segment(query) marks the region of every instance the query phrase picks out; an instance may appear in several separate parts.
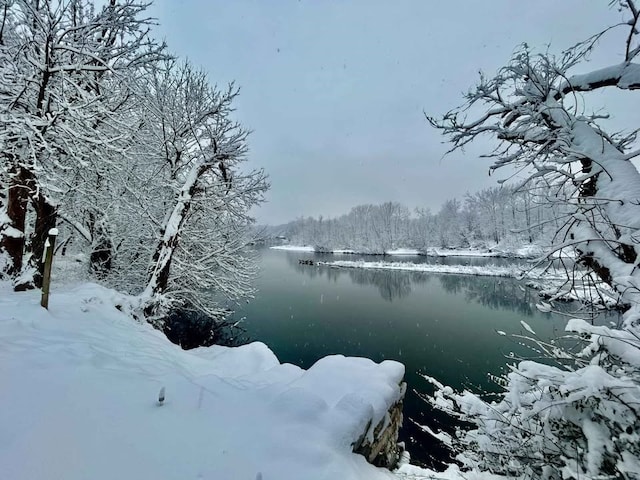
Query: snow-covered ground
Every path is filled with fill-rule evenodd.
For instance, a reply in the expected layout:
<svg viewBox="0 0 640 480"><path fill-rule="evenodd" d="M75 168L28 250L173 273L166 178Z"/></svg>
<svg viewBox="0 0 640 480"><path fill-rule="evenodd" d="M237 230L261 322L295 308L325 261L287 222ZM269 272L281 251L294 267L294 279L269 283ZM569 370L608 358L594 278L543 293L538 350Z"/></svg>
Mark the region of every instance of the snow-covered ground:
<svg viewBox="0 0 640 480"><path fill-rule="evenodd" d="M285 245L280 245L278 246L272 246L269 248L276 250L294 251L303 252L314 252L315 250L313 246L307 246Z"/></svg>
<svg viewBox="0 0 640 480"><path fill-rule="evenodd" d="M444 274L457 274L481 276L489 276L518 278L524 276L529 276L537 278L542 275L542 270L538 269L532 270L525 270L522 265L510 265L506 266L486 265L481 266L463 265L446 265L404 262L383 262L351 261L332 261L328 262L318 262L319 265L340 268L353 268L394 270Z"/></svg>
<svg viewBox="0 0 640 480"><path fill-rule="evenodd" d="M289 364L281 364L265 344L257 343L235 348L215 347L183 351L150 326L137 323L115 307L128 299L110 290L91 284L52 293L49 312L40 307L38 292L13 293L7 283L0 283L0 452L1 478L16 480L27 479L213 479L311 480L315 479L368 480L397 478L389 471L371 466L363 457L351 452L351 446L373 418L373 425L383 419L389 406L398 399L404 366L391 360L378 364L364 358L325 357L306 371ZM157 402L162 388L166 397L162 405Z"/></svg>
<svg viewBox="0 0 640 480"><path fill-rule="evenodd" d="M412 256L421 255L420 251L416 249L403 248L399 248L397 249L389 250L385 252L387 255L400 256Z"/></svg>
<svg viewBox="0 0 640 480"><path fill-rule="evenodd" d="M541 246L535 245L526 245L521 247L488 249L447 249L431 247L423 251L417 249L407 248L399 248L386 251L384 255L401 256L417 256L456 257L496 257L519 258L534 258L542 256L545 251ZM314 246L280 245L269 247L272 249L279 250L305 252L315 252ZM360 251L352 249L331 249L322 253L345 254L360 254L362 255L371 254L371 252Z"/></svg>

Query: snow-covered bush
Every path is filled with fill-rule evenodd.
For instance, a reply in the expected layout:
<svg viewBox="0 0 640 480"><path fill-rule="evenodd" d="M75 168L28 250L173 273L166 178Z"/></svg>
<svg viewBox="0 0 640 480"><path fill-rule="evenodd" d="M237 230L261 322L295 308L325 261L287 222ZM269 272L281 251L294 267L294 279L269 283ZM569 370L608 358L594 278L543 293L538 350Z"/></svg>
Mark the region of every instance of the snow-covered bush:
<svg viewBox="0 0 640 480"><path fill-rule="evenodd" d="M432 379L428 379L437 387L434 396L424 396L433 406L475 426L469 430L460 429L455 439L439 434L453 449L465 467L511 476L533 478L638 478L640 471L640 341L631 329L618 330L595 326L575 318L568 323L569 338L583 337L583 349L574 353L555 344L535 343L556 365L527 361L509 365L510 373L499 380L506 388L499 401L487 402L471 391L458 393Z"/></svg>

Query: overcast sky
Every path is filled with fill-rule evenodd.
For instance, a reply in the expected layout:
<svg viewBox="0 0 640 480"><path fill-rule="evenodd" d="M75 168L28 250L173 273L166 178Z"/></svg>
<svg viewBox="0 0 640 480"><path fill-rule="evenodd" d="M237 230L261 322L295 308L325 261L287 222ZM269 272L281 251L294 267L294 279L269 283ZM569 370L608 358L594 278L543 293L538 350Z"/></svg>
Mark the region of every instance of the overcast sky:
<svg viewBox="0 0 640 480"><path fill-rule="evenodd" d="M477 157L491 145L486 143L443 158L445 149L440 134L429 127L422 113L441 114L461 103L461 94L475 83L479 69L490 75L506 62L518 44L525 42L534 47L559 51L619 20L620 14L608 8L608 0L542 0L530 1L500 0L348 0L156 0L150 12L160 21L156 36L166 39L171 50L207 70L212 82L221 85L234 80L242 89L235 117L251 131L249 165L267 170L271 185L266 204L254 211L259 223L278 224L306 215L338 216L358 204L395 200L412 207L429 207L436 211L444 200L496 184L501 173L488 178L489 161ZM624 48L607 42L602 47L606 55L593 57L594 64L621 62Z"/></svg>

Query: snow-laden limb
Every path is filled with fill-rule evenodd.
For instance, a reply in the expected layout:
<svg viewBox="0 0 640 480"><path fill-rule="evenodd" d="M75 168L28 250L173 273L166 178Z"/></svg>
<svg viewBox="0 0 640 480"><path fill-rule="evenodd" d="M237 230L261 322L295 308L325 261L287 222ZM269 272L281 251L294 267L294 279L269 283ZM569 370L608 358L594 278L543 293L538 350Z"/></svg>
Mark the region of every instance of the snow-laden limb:
<svg viewBox="0 0 640 480"><path fill-rule="evenodd" d="M583 91L589 91L608 86L613 86L622 89L640 89L640 65L628 62L623 63L607 67L584 74L579 74L569 77L567 81L561 84L559 88L559 92L564 95L572 92Z"/></svg>
<svg viewBox="0 0 640 480"><path fill-rule="evenodd" d="M499 380L505 392L491 403L470 392L458 392L434 382L435 393L425 397L432 405L473 424L473 428L458 431L455 444L459 459L467 468L526 478L565 479L640 478L640 272L638 264L640 249L640 174L630 160L638 153L637 133L609 135L598 125L599 115L585 116L579 94L611 86L632 91L640 87L640 69L635 62L640 54L639 31L640 13L634 0L620 0L612 2L627 16L624 22L581 43L557 57L547 54L533 55L525 44L493 79L482 77L478 86L467 95L468 105L446 115L443 122L430 120L449 137L455 150L488 133L501 142L489 156L494 159L493 170L509 164L529 173L519 188L534 185L546 192L541 201L561 207L553 249L575 248L577 265L588 268L587 274L572 265L566 265L566 278L548 302L540 305L545 311L561 293L583 292L607 303L607 297L626 309L620 329L595 326L580 320L568 321L566 338L554 343L541 342L531 330L529 339L545 358L545 364L526 360L510 366L510 373ZM616 28L625 30L624 63L586 73L574 74L604 34Z"/></svg>
<svg viewBox="0 0 640 480"><path fill-rule="evenodd" d="M471 392L456 393L446 388L438 389L433 397L427 397L433 405L465 420L473 419L477 428L462 434L458 459L468 467L516 476L520 475L536 477L548 475L561 475L567 478L600 478L604 472L615 472L623 478L636 478L640 473L640 420L637 406L640 401L639 372L637 365L618 364L624 373L613 375L607 364L597 365L584 360L579 368L560 368L529 361L512 366L505 383L506 391L500 402L488 403ZM621 345L625 345L624 339L613 339Z"/></svg>
<svg viewBox="0 0 640 480"><path fill-rule="evenodd" d="M135 299L93 284L85 284L66 291L53 291L49 311L40 308L36 292L12 293L8 281L0 284L0 375L3 391L0 402L2 477L17 480L40 478L64 478L68 480L131 478L169 480L190 478L344 480L393 480L393 473L369 465L363 456L352 453L352 446L370 421L374 424L383 419L388 408L400 397L404 366L391 360L377 364L368 359L331 356L319 361L306 371L289 364L281 364L267 347L259 342L234 348L216 346L185 351L167 341L163 334L143 323L137 323L120 310ZM164 402L158 402L160 390L164 389Z"/></svg>

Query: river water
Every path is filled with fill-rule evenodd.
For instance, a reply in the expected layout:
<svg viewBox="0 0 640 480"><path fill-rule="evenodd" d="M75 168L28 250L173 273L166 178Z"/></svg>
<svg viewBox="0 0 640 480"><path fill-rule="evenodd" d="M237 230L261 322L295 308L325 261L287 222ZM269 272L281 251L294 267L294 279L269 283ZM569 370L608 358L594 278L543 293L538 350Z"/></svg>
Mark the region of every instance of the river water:
<svg viewBox="0 0 640 480"><path fill-rule="evenodd" d="M272 349L281 361L307 368L320 358L330 354L368 357L378 362L389 358L405 364L408 389L404 410L405 418L401 437L415 462L433 466L447 457L445 452L412 422L434 426L450 425L447 419L430 411L416 393L428 390L428 384L419 374L427 374L455 388L468 388L490 392L499 390L488 378L488 374L500 374L511 353L532 357L533 353L513 339L499 335L496 331L527 334L519 321L525 321L543 340L562 335L566 319L561 315L540 312L535 307L537 293L514 279L375 270L343 269L299 264L299 259L329 260L342 259L379 261L380 257L337 256L261 249L261 273L257 283L259 291L256 298L235 312L251 339L262 341ZM403 261L476 265L513 263L515 260L476 258L385 257L385 261Z"/></svg>

